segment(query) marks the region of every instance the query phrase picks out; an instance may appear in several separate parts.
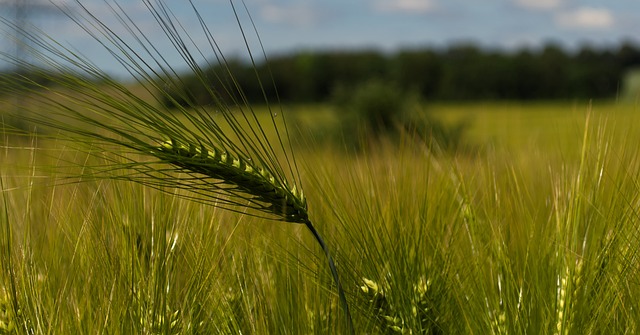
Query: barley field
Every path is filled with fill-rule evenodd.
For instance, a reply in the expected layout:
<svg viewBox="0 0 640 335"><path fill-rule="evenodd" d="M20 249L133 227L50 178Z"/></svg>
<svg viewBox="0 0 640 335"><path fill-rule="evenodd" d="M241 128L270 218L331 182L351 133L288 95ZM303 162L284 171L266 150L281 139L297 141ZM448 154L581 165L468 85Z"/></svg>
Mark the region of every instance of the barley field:
<svg viewBox="0 0 640 335"><path fill-rule="evenodd" d="M96 14L77 0L75 11L62 11L132 76L130 82L119 82L73 48L44 34L31 33L1 18L2 32L22 42L31 59L0 52L0 57L21 70L0 78L0 146L0 334L628 334L638 333L640 282L640 160L638 103L611 101L504 102L446 103L408 99L379 80L366 84L367 90L343 91L363 99L351 104L378 109L367 125L353 124L339 104L280 104L278 99L255 105L244 92L203 16L194 5L190 22L201 31L186 31L165 1L144 1L152 27L139 25L118 4ZM230 17L235 17L253 68L265 51L247 7L240 1L230 1ZM156 47L156 38L173 45L184 64L174 66ZM256 87L267 100L274 79L255 71ZM402 118L389 117L377 102L389 103L389 109L402 105Z"/></svg>
<svg viewBox="0 0 640 335"><path fill-rule="evenodd" d="M408 136L398 145L384 145L356 155L327 145L295 146L309 204L309 214L333 251L357 334L418 334L463 333L492 334L546 333L550 334L635 333L637 329L639 201L638 106L613 103L486 103L458 105L438 103L428 109L444 120L471 119L468 137L475 151L449 154L433 154L424 144ZM94 180L78 183L56 183L62 161L84 162L92 158L51 141L3 136L2 165L2 312L2 333L97 334L319 334L348 332L337 294L319 247L298 223L281 223L226 211L126 181ZM291 115L315 114L314 106L288 106ZM297 139L307 144L313 139Z"/></svg>

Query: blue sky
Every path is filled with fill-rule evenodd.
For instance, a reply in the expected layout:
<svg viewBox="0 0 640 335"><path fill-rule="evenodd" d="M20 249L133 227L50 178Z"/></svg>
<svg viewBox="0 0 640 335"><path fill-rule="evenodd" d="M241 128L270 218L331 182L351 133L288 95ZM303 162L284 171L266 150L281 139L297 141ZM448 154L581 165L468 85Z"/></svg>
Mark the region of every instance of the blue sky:
<svg viewBox="0 0 640 335"><path fill-rule="evenodd" d="M552 0L387 0L322 1L318 0L294 1L255 0L254 5L264 28L263 35L268 36L270 44L278 48L333 46L370 46L389 49L405 46L416 46L425 45L440 46L461 41L473 41L484 46L513 48L525 45L538 46L546 41L553 40L571 46L586 42L597 44L613 44L625 38L640 38L640 1L634 0L594 1ZM296 19L304 16L306 20Z"/></svg>
<svg viewBox="0 0 640 335"><path fill-rule="evenodd" d="M389 51L404 47L441 47L460 42L472 42L485 47L510 49L524 46L537 47L552 40L571 49L586 43L597 46L615 46L625 39L640 43L640 1L632 0L448 0L245 0L268 53L284 53L303 49L344 48L372 48ZM225 54L243 54L242 39L228 1L222 0L194 0ZM34 22L53 37L80 51L103 68L115 73L121 73L104 51L94 44L74 25L61 17L34 16ZM140 2L131 0L118 0L125 10L172 62L178 59ZM205 41L186 1L168 0L173 11L197 44ZM102 0L81 0L82 3L113 27L118 25ZM9 47L5 37L2 43L4 51ZM251 26L243 16L245 27ZM0 0L0 4L6 4L9 0ZM66 0L55 0L57 4Z"/></svg>

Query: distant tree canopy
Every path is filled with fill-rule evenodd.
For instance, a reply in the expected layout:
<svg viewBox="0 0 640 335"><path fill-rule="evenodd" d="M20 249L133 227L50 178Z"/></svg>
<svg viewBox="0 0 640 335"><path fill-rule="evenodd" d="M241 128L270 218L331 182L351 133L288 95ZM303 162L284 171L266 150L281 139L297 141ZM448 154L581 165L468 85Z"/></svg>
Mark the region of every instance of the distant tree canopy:
<svg viewBox="0 0 640 335"><path fill-rule="evenodd" d="M24 70L4 71L0 72L0 95L28 90L29 89L33 89L40 86L50 86L54 84L55 78L53 74L41 69L33 69L29 70Z"/></svg>
<svg viewBox="0 0 640 335"><path fill-rule="evenodd" d="M58 85L62 83L74 82L83 76L82 74L69 72L62 72L42 67L24 67L26 68L7 70L0 70L0 96L20 94L39 90L45 87L50 87ZM85 78L85 80L94 80L89 78Z"/></svg>
<svg viewBox="0 0 640 335"><path fill-rule="evenodd" d="M234 60L229 63L229 71L219 65L207 70L207 78L212 79L208 88L219 94L222 99L245 99L250 102L263 102L265 97L271 101L298 102L317 102L329 100L337 87L354 86L372 79L387 80L404 89L411 90L430 100L482 100L497 99L520 100L544 99L611 98L622 90L620 86L627 70L640 65L640 48L630 43L625 43L614 49L599 49L587 46L571 53L553 43L539 49L523 49L512 51L485 50L471 44L454 46L444 49L419 49L403 50L391 55L369 50L359 51L336 51L304 52L272 57L266 62L258 64L256 70L248 63ZM199 105L211 103L210 95L204 92L202 82L193 76L183 79L184 87L173 88L168 92L174 99L168 99L167 104L186 103ZM244 97L235 92L215 90L220 81L230 81L229 72L233 74L238 85L242 88ZM256 75L264 82L264 92L257 83Z"/></svg>

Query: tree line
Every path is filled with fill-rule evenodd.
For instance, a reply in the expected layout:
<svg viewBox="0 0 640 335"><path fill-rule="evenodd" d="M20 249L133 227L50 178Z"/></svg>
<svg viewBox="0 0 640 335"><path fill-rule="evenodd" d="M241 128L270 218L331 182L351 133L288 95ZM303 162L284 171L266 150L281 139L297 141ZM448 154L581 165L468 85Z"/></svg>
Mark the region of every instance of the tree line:
<svg viewBox="0 0 640 335"><path fill-rule="evenodd" d="M441 49L406 49L391 54L372 50L328 51L302 52L268 57L268 61L253 64L243 59L228 59L224 65L217 63L208 68L199 76L185 74L179 81L181 87L165 87L167 97L165 105L184 104L206 105L212 103L212 95L231 103L244 100L251 103L264 102L265 98L272 102L324 102L332 99L337 91L344 91L372 80L387 81L406 91L410 91L427 100L497 100L572 99L598 99L615 97L623 88L623 77L629 69L640 66L640 46L627 42L613 48L597 48L586 46L574 51L568 51L556 44L550 44L538 49L521 49L513 51L483 49L471 44L460 44ZM1 75L0 92L16 89L12 76L25 77L25 73L6 72ZM54 74L39 69L26 75L42 86L49 85Z"/></svg>
<svg viewBox="0 0 640 335"><path fill-rule="evenodd" d="M549 44L539 49L523 49L512 51L486 50L470 44L453 46L443 49L411 49L389 54L371 50L302 52L270 57L267 61L255 65L236 59L229 60L224 66L219 64L204 70L204 76L209 81L208 85L202 85L202 78L190 77L183 78L183 87L169 88L172 98L167 103L184 103L207 104L212 102L208 89L215 91L224 99L246 100L250 102L263 102L265 97L271 101L296 102L319 102L329 100L337 89L355 86L373 79L392 82L405 90L410 90L429 100L488 100L497 99L520 100L547 99L596 99L613 97L620 91L624 74L630 68L640 66L640 48L630 43L623 43L619 47L603 49L586 46L570 52L555 44ZM226 87L242 87L243 95L234 90L216 90L222 81ZM262 86L256 79L257 75L262 81Z"/></svg>

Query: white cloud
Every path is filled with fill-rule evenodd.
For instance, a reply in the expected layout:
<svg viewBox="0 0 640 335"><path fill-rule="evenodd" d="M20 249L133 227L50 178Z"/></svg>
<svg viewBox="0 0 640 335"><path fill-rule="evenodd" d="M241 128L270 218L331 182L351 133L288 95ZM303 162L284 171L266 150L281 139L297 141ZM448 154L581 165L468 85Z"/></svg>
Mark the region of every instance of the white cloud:
<svg viewBox="0 0 640 335"><path fill-rule="evenodd" d="M295 4L284 6L285 5L266 4L261 7L260 13L261 17L268 22L288 24L295 26L311 26L321 21L324 16L324 11L307 5L299 4Z"/></svg>
<svg viewBox="0 0 640 335"><path fill-rule="evenodd" d="M424 13L429 12L435 9L436 5L434 0L380 0L375 3L375 9L382 12L402 12L423 14Z"/></svg>
<svg viewBox="0 0 640 335"><path fill-rule="evenodd" d="M583 7L573 11L561 13L556 16L556 22L561 26L569 28L573 28L604 29L612 27L614 25L615 21L613 14L607 9L603 8Z"/></svg>
<svg viewBox="0 0 640 335"><path fill-rule="evenodd" d="M550 10L558 8L563 4L564 0L515 0L515 2L518 6L530 9L541 10Z"/></svg>

